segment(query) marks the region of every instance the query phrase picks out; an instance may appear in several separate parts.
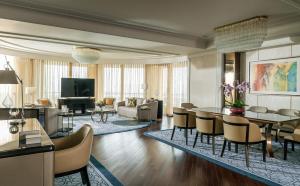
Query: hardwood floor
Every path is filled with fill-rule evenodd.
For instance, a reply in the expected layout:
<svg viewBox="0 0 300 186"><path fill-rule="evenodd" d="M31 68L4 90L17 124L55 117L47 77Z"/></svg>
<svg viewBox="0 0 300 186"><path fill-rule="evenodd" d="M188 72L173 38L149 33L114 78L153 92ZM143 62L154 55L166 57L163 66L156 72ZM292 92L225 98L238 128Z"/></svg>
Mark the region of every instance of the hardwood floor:
<svg viewBox="0 0 300 186"><path fill-rule="evenodd" d="M197 157L145 136L142 134L146 131L172 128L172 119L165 117L162 122L158 122L151 125L151 127L133 131L113 134L94 137L94 142L92 152L95 158L99 161L115 176L125 185L182 185L189 186L220 185L230 186L239 185L249 186L256 185L263 185L249 178L223 168Z"/></svg>

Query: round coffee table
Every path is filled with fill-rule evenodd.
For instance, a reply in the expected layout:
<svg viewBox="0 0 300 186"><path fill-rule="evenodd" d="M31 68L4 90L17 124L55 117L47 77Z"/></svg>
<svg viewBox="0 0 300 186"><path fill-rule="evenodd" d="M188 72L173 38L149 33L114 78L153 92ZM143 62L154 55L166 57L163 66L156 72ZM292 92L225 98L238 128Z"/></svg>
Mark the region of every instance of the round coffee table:
<svg viewBox="0 0 300 186"><path fill-rule="evenodd" d="M116 112L117 111L113 108L101 108L100 110L96 109L92 111L91 112L91 118L93 122L97 122L100 123L98 122L106 123L108 118L108 115L111 114L115 114Z"/></svg>

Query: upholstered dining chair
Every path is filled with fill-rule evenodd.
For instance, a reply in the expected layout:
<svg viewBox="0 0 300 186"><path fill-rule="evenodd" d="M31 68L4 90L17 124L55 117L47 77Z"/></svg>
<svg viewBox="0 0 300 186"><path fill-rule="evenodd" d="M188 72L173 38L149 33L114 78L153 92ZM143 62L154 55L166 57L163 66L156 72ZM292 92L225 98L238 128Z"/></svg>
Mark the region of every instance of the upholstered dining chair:
<svg viewBox="0 0 300 186"><path fill-rule="evenodd" d="M91 150L93 139L93 131L90 125L87 124L82 127L75 133L74 133L69 136L62 138L54 139L53 142L55 146L55 177L59 177L68 175L80 172L81 174L83 184L91 185L88 177L87 166L90 158Z"/></svg>
<svg viewBox="0 0 300 186"><path fill-rule="evenodd" d="M251 106L246 110L256 113L266 113L268 112L268 108L267 107L257 106ZM266 126L266 124L265 123L255 122L254 123L260 127L258 128L265 128ZM276 140L277 138L277 132L276 134ZM265 130L266 132L266 129Z"/></svg>
<svg viewBox="0 0 300 186"><path fill-rule="evenodd" d="M198 108L192 103L181 103L181 107L187 109Z"/></svg>
<svg viewBox="0 0 300 186"><path fill-rule="evenodd" d="M288 144L289 143L293 144L292 145L292 151L294 151L294 144L296 143L300 144L300 126L298 127L294 130L294 133L288 136L285 136L284 139L284 160L287 160Z"/></svg>
<svg viewBox="0 0 300 186"><path fill-rule="evenodd" d="M174 135L176 127L177 128L184 129L186 141L186 145L188 145L188 129L194 129L196 126L196 118L195 120L196 113L191 111L187 111L186 109L177 107L174 107L173 110L173 123L174 125L172 133L171 140L173 140Z"/></svg>
<svg viewBox="0 0 300 186"><path fill-rule="evenodd" d="M281 122L279 126L276 126L277 131L278 135L279 137L281 132L290 133L292 134L297 127L300 126L300 121L298 120L294 120L296 121L291 121L282 123ZM298 116L299 112L298 110L292 109L278 109L276 113L280 115L287 116Z"/></svg>
<svg viewBox="0 0 300 186"><path fill-rule="evenodd" d="M251 144L257 144L261 143L262 145L263 159L264 163L266 160L266 146L267 142L265 138L261 133L259 128L256 124L252 123L251 123L245 118L237 116L232 116L224 115L223 117L224 137L224 141L221 154L221 157L223 157L227 142L233 142L231 143L241 144L245 145L245 152L246 166L249 167L249 148Z"/></svg>
<svg viewBox="0 0 300 186"><path fill-rule="evenodd" d="M223 135L223 122L221 117L215 116L210 113L206 112L198 111L196 113L196 127L197 131L193 147L194 148L196 144L199 132L201 135L201 143L202 141L202 135L207 135L208 141L209 143L209 139L211 135L212 137L212 150L214 155L215 153L215 136L222 135Z"/></svg>

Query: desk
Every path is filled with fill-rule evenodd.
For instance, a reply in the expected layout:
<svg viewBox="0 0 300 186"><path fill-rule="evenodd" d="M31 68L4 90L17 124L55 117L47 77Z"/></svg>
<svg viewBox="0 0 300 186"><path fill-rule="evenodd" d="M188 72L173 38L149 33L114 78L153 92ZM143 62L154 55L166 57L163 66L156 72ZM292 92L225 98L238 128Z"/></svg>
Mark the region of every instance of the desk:
<svg viewBox="0 0 300 186"><path fill-rule="evenodd" d="M14 128L15 134L11 133L12 129L12 125L10 125L8 120L1 120L0 123L0 179L1 185L19 186L23 185L38 186L40 185L49 186L54 184L54 146L52 142L40 124L37 119L26 119L26 123L22 126L23 125L18 125ZM19 131L30 131L32 130L39 130L41 134L41 142L42 143L28 146L20 144L19 139Z"/></svg>
<svg viewBox="0 0 300 186"><path fill-rule="evenodd" d="M267 137L267 150L270 157L273 157L272 143L272 139L271 132L273 125L276 124L280 125L280 123L297 120L300 120L300 117L290 116L285 116L273 113L257 113L249 111L245 111L245 113L238 116L241 116L246 118L250 121L255 122L264 123L268 125L266 133ZM217 115L231 115L229 108L228 108L227 108L205 107L207 108L195 108L191 110L193 111L197 111L197 110L205 112L208 112Z"/></svg>

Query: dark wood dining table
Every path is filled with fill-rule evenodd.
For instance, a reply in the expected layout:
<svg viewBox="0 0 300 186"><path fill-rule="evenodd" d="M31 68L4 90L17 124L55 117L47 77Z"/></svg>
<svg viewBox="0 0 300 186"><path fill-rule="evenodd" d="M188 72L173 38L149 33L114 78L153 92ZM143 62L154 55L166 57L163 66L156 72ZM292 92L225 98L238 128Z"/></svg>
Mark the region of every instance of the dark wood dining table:
<svg viewBox="0 0 300 186"><path fill-rule="evenodd" d="M246 118L251 122L255 122L259 123L266 124L266 132L265 130L267 141L267 150L268 154L270 157L274 157L272 146L272 136L271 132L274 125L280 125L285 122L289 122L297 120L300 120L300 117L294 116L286 116L277 114L272 112L264 113L259 113L246 110L243 114L237 116L241 116ZM221 116L222 115L232 115L232 114L229 109L230 108L207 107L202 107L204 108L193 108L192 111L197 111L197 110L211 113L215 115Z"/></svg>

